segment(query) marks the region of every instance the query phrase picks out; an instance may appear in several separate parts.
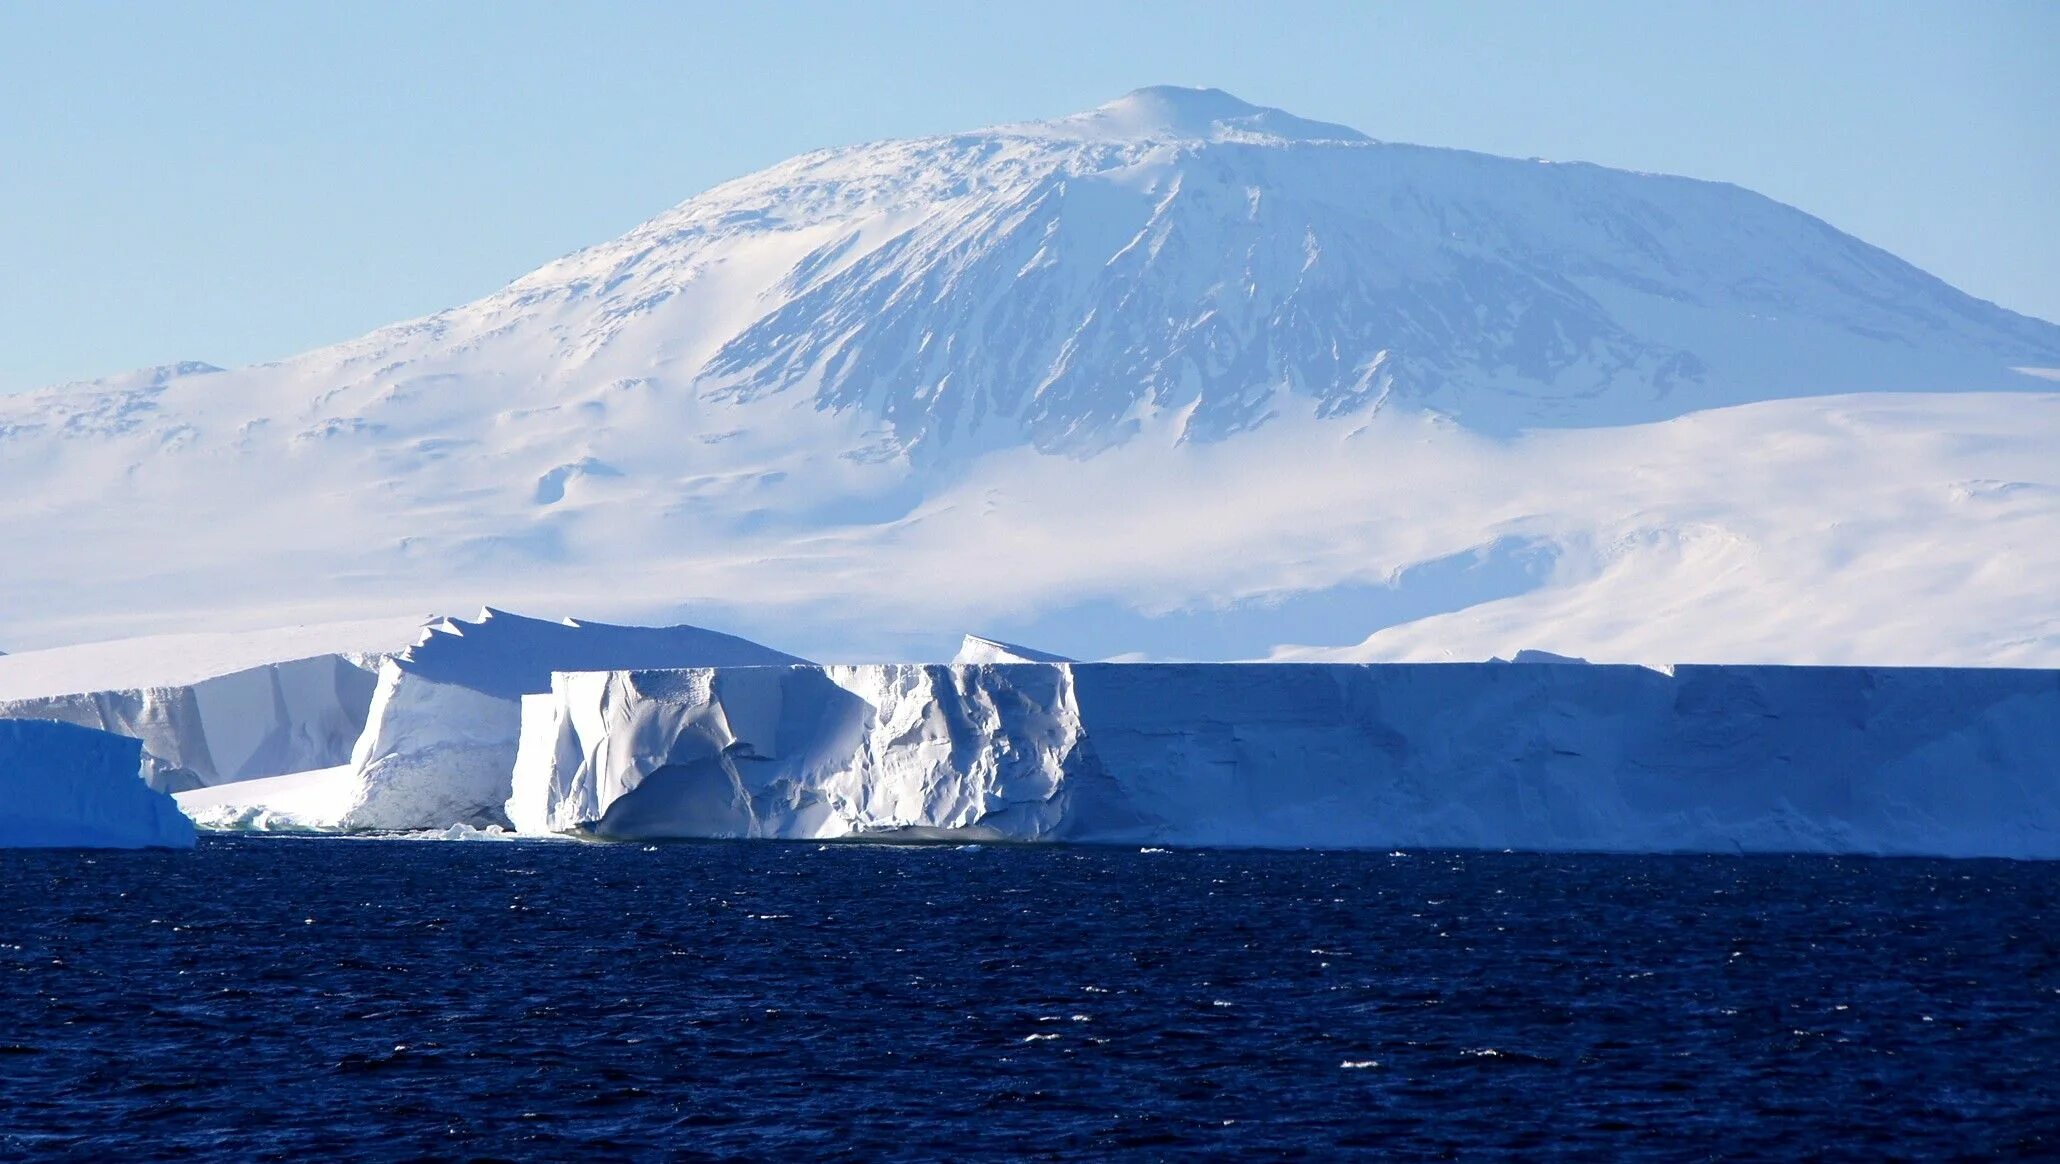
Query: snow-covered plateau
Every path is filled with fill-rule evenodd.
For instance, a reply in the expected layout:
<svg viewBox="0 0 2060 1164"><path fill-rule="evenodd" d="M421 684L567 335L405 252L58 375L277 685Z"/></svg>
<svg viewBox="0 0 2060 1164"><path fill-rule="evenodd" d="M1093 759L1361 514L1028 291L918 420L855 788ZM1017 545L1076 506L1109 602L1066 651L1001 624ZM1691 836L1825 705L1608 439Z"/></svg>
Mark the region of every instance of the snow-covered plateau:
<svg viewBox="0 0 2060 1164"><path fill-rule="evenodd" d="M529 699L508 814L524 833L578 832L604 838L945 838L1221 845L1717 852L1817 852L2060 859L2060 671L1692 666L1665 672L1628 665L1540 664L1069 664L801 666L557 674L550 697Z"/></svg>
<svg viewBox="0 0 2060 1164"><path fill-rule="evenodd" d="M194 826L165 793L150 788L139 777L142 755L140 743L131 738L51 720L0 718L0 848L31 847L86 848L192 847L198 838Z"/></svg>
<svg viewBox="0 0 2060 1164"><path fill-rule="evenodd" d="M1083 658L1481 659L1529 646L1598 660L2060 666L2060 382L2060 328L1972 298L1798 210L1723 183L1391 143L1205 90L1152 88L1071 117L818 151L705 191L618 238L550 263L482 299L273 364L228 369L192 362L0 399L0 645L15 650L174 631L324 622L501 603L641 622L714 621L825 660L946 658L957 626Z"/></svg>

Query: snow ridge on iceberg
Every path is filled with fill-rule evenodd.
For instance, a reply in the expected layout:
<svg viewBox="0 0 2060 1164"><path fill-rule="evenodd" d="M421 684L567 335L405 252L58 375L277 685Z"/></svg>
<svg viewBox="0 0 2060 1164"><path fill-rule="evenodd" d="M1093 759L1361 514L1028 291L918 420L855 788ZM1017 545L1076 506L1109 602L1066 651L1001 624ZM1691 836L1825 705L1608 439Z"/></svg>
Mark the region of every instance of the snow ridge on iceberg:
<svg viewBox="0 0 2060 1164"><path fill-rule="evenodd" d="M1033 662L1058 663L1075 661L1067 657L1004 641L967 634L952 661L955 665L1006 663L1028 663Z"/></svg>

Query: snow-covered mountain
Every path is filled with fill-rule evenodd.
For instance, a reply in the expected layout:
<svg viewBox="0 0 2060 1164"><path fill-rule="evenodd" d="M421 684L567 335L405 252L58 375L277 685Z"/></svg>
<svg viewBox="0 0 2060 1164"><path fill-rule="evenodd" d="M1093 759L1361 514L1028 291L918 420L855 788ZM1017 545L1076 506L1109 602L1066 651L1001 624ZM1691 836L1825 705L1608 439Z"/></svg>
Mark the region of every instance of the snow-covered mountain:
<svg viewBox="0 0 2060 1164"><path fill-rule="evenodd" d="M2060 602L2048 593L2060 541L2060 328L1979 301L1798 211L1726 184L1393 144L1205 90L1155 88L1069 118L817 152L709 190L616 239L549 264L485 299L276 364L227 371L189 364L0 400L1 635L16 647L119 634L355 617L493 603L622 617L714 621L828 658L948 655L958 627L978 625L1082 655L1255 656L1295 642L1330 651L1402 622L1349 654L1484 657L1534 645L1595 658L1913 662L2060 661Z"/></svg>

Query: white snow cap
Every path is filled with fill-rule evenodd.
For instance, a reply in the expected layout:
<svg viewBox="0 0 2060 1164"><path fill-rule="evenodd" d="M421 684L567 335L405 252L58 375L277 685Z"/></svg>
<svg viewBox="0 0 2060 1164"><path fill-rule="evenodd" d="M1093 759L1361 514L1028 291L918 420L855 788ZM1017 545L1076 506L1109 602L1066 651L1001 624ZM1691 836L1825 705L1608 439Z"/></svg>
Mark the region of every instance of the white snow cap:
<svg viewBox="0 0 2060 1164"><path fill-rule="evenodd" d="M952 661L954 665L1010 663L1065 663L1075 661L1066 657L1003 641L967 634Z"/></svg>
<svg viewBox="0 0 2060 1164"><path fill-rule="evenodd" d="M1253 105L1221 89L1161 85L1141 88L1084 113L1009 127L1027 134L1088 140L1124 141L1153 140L1324 142L1370 143L1373 139L1350 127L1304 119L1276 108Z"/></svg>

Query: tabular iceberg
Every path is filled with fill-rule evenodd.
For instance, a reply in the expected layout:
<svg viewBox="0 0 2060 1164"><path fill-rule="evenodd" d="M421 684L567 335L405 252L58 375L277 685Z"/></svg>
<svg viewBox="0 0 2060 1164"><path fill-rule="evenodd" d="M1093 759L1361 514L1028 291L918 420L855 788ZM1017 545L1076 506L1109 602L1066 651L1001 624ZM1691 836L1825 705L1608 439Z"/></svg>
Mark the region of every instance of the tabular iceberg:
<svg viewBox="0 0 2060 1164"><path fill-rule="evenodd" d="M508 815L523 832L579 832L607 838L920 836L1231 845L1503 848L1618 851L1804 851L2060 858L2060 671L1683 665L1670 674L1635 666L1539 664L1061 664L750 667L554 675L551 697L530 699Z"/></svg>
<svg viewBox="0 0 2060 1164"><path fill-rule="evenodd" d="M553 672L587 669L799 663L801 659L743 639L694 626L630 627L574 621L549 622L487 609L475 621L445 620L430 626L415 645L382 663L365 728L350 755L347 769L331 777L351 786L340 798L348 807L332 825L349 830L409 830L461 824L478 827L503 824L522 723L521 698L549 690Z"/></svg>
<svg viewBox="0 0 2060 1164"><path fill-rule="evenodd" d="M401 617L350 623L307 624L259 631L201 632L89 643L24 652L0 659L0 717L56 720L140 739L144 748L144 778L156 789L173 792L245 781L344 763L366 721L379 660L417 639L423 618Z"/></svg>
<svg viewBox="0 0 2060 1164"><path fill-rule="evenodd" d="M175 792L331 766L346 759L364 727L374 691L374 674L349 656L328 654L263 665L184 684L58 694L0 702L0 717L56 720L136 738L143 744L145 778L153 789Z"/></svg>
<svg viewBox="0 0 2060 1164"><path fill-rule="evenodd" d="M60 722L31 719L0 719L0 847L62 847L107 848L189 847L196 843L196 830L167 794L149 788L138 778L143 746L135 739Z"/></svg>

